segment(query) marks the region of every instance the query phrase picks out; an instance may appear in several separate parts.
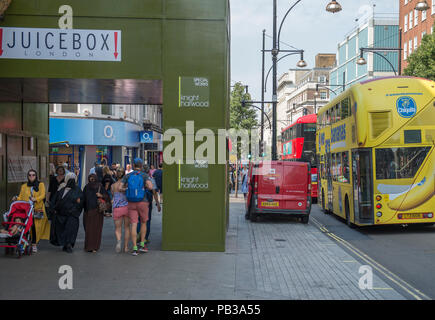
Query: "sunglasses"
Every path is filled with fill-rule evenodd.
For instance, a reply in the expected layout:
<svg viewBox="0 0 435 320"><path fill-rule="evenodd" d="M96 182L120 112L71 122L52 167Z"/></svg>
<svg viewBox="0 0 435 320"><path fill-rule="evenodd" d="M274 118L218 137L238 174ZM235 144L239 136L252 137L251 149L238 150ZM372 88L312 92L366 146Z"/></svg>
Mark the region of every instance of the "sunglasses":
<svg viewBox="0 0 435 320"><path fill-rule="evenodd" d="M32 177L33 175L33 177L37 176L34 174L30 174L27 176Z"/></svg>

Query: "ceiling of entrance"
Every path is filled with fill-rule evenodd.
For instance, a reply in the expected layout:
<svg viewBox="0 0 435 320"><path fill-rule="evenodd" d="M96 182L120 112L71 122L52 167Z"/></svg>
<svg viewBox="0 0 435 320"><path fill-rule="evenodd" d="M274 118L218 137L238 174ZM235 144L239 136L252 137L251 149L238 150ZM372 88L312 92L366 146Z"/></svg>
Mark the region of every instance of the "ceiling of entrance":
<svg viewBox="0 0 435 320"><path fill-rule="evenodd" d="M114 79L32 79L22 78L20 79L0 78L0 101L5 102L21 102L48 103L94 104L163 104L163 89L161 80Z"/></svg>

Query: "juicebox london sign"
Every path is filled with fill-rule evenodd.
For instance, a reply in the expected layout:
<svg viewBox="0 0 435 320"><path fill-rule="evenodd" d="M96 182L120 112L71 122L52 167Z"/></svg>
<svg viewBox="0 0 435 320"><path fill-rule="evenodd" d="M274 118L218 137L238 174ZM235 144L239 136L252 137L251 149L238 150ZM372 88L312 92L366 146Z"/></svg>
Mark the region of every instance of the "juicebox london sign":
<svg viewBox="0 0 435 320"><path fill-rule="evenodd" d="M0 29L0 58L9 59L27 59L50 60L68 60L91 61L110 61L121 62L121 30L96 30L74 29L23 28L16 28L4 27Z"/></svg>

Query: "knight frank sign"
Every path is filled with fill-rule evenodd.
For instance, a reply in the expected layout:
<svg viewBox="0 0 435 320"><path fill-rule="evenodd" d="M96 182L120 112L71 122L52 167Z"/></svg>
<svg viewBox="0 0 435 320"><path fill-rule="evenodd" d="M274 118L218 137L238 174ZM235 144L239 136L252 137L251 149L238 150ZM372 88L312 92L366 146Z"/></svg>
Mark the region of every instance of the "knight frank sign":
<svg viewBox="0 0 435 320"><path fill-rule="evenodd" d="M5 27L0 29L0 58L9 59L29 59L52 60L70 60L93 61L111 61L120 62L122 57L121 54L121 30L96 30L74 29L22 28L15 28Z"/></svg>

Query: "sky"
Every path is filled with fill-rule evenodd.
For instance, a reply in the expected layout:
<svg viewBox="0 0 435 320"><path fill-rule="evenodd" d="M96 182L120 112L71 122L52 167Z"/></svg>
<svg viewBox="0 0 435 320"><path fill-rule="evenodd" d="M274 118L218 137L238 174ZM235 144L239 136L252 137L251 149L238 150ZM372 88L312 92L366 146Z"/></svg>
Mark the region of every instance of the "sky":
<svg viewBox="0 0 435 320"><path fill-rule="evenodd" d="M358 22L354 21L373 9L373 4L377 5L374 9L376 14L386 13L390 14L399 12L399 0L362 0L337 0L342 6L343 10L335 14L329 13L325 9L330 0L302 0L289 14L284 23L281 34L281 49L305 49L305 59L308 64L307 68L313 67L315 55L319 53L336 53L338 43L342 42L347 34L358 26ZM266 28L266 49L272 49L272 36L273 0L231 0L231 74L232 86L237 81L249 86L249 92L254 100L261 100L262 36L262 30ZM278 77L291 68L295 68L299 58L298 54L284 59L278 64ZM278 8L278 28L284 15L296 0L277 0ZM266 74L271 66L271 53L266 53L265 63ZM267 86L266 101L271 100L271 74Z"/></svg>

